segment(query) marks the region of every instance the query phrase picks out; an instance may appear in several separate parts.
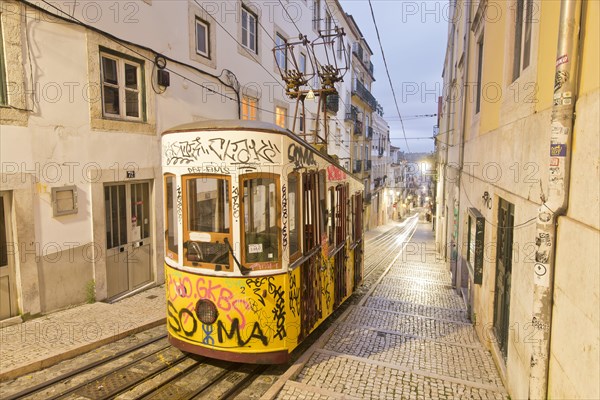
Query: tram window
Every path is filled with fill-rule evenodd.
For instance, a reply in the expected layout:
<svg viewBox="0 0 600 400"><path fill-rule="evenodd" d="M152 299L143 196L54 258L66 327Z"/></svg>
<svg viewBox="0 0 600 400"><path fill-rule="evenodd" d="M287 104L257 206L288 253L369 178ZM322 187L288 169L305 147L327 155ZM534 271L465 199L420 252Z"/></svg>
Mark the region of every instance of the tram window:
<svg viewBox="0 0 600 400"><path fill-rule="evenodd" d="M186 223L187 221L186 231L187 235L186 254L187 261L194 263L205 263L230 266L229 248L224 241L230 233L230 204L229 183L227 179L208 177L190 177L185 179Z"/></svg>
<svg viewBox="0 0 600 400"><path fill-rule="evenodd" d="M330 204L330 208L328 224L328 232L329 244L335 244L335 228L336 220L335 222L336 200L335 191L334 187L329 189Z"/></svg>
<svg viewBox="0 0 600 400"><path fill-rule="evenodd" d="M327 221L327 215L326 192L326 170L320 170L318 176L319 181L318 185L319 189L319 205L320 211L319 234L319 242L323 236L323 235L327 234L326 230Z"/></svg>
<svg viewBox="0 0 600 400"><path fill-rule="evenodd" d="M287 201L288 217L289 239L289 253L291 259L296 259L295 255L299 257L300 247L300 233L301 220L299 196L299 173L292 173L288 175L288 197Z"/></svg>
<svg viewBox="0 0 600 400"><path fill-rule="evenodd" d="M320 243L316 229L318 228L316 219L317 217L316 209L317 205L317 196L315 192L315 188L317 184L316 179L317 174L313 172L303 173L303 213L304 221L303 219L304 227L303 231L304 239L304 251L307 252L311 250Z"/></svg>
<svg viewBox="0 0 600 400"><path fill-rule="evenodd" d="M165 234L167 249L167 256L175 260L178 260L178 228L176 222L177 221L175 213L176 213L175 201L176 197L176 183L175 176L171 175L165 175L166 206L166 226L167 228Z"/></svg>
<svg viewBox="0 0 600 400"><path fill-rule="evenodd" d="M355 226L354 228L355 220L355 214L354 212L355 208L354 203L355 205L355 195L352 195L350 199L349 207L350 207L349 211L350 219L350 235L353 243L355 240Z"/></svg>
<svg viewBox="0 0 600 400"><path fill-rule="evenodd" d="M243 196L244 234L243 238L245 253L244 261L248 263L271 262L277 262L279 258L279 244L280 230L278 219L280 214L279 207L278 185L275 179L262 176L243 180Z"/></svg>

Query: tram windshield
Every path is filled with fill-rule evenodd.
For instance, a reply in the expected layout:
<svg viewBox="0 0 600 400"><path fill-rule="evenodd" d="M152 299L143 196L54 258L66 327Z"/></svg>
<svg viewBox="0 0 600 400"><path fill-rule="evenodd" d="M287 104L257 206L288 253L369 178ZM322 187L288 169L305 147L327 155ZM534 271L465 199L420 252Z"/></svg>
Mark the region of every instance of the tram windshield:
<svg viewBox="0 0 600 400"><path fill-rule="evenodd" d="M249 179L244 179L243 184L244 240L245 246L245 262L249 263L266 262L277 262L279 257L279 228L278 224L279 206L277 187L275 179L264 177Z"/></svg>
<svg viewBox="0 0 600 400"><path fill-rule="evenodd" d="M203 177L189 177L185 179L186 196L187 231L189 239L186 246L187 260L196 263L205 263L229 265L229 249L223 238L230 234L230 205L229 184L228 180L221 178L201 176Z"/></svg>

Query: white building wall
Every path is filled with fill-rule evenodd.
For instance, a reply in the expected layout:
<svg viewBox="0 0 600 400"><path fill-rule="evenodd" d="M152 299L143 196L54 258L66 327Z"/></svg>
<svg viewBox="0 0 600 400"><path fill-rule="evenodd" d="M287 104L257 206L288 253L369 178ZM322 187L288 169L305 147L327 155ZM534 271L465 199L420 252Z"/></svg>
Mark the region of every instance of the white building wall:
<svg viewBox="0 0 600 400"><path fill-rule="evenodd" d="M55 17L70 19L67 15L49 7L44 11L12 1L2 2L2 22L5 52L16 65L9 64L10 104L29 111L1 108L2 142L0 153L2 161L2 191L12 198L11 215L15 245L13 254L19 313L36 314L87 301L89 283L94 280L96 300L107 298L106 223L104 189L106 184L145 181L151 182L152 282L162 283L162 177L160 169L160 132L175 125L195 120L238 118L238 107L235 91L198 69L226 80L223 69L231 70L241 86L241 93L259 98L257 119L275 123L275 105L286 105L288 112L287 128L291 129L295 103L286 98L271 49L275 46L271 39L278 32L294 41L298 35L297 27L312 40L318 36L313 27L311 2L287 3L288 13L299 18L293 24L281 6L267 1L247 4L258 16L258 54L252 57L241 47L241 1L201 2L206 11L192 1L104 2L84 0L76 4L56 3L59 8L88 26L84 27ZM146 122L111 121L102 117L102 103L99 96L100 78L99 53L101 46L143 61L146 114ZM336 135L336 123L342 133L340 145L329 145L330 151L341 159L349 159L351 137L348 124L344 123L346 92L351 90L350 71L338 88L341 98L339 111L330 124L330 135ZM65 185L76 185L77 214L53 217L51 190ZM211 59L207 60L195 54L194 20L197 16L209 22ZM157 53L166 56L171 86L158 89L153 62ZM360 39L351 30L338 3L329 5L338 24L345 25L347 43ZM306 101L307 116L316 115L316 102ZM126 41L119 44L101 31ZM135 178L126 178L126 171L135 171ZM327 5L321 1L323 17ZM307 121L307 128L312 127L313 121ZM210 90L225 94L226 98Z"/></svg>

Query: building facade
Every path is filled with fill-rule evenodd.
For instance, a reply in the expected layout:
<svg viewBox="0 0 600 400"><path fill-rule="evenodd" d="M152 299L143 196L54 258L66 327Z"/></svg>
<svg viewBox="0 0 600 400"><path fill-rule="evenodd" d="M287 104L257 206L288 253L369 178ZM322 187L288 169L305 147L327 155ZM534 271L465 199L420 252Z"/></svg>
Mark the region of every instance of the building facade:
<svg viewBox="0 0 600 400"><path fill-rule="evenodd" d="M351 21L337 2L309 1L283 3L234 1L211 2L197 1L160 2L148 0L124 3L82 1L72 5L11 1L0 1L0 118L1 128L0 249L0 320L5 324L19 321L23 316L34 315L94 300L111 301L163 282L163 185L160 164L160 132L181 123L212 119L254 119L274 123L298 133L323 129L317 123L317 102L307 100L304 118L293 121L296 104L288 99L279 71L294 61L310 75L313 66L304 46L294 46L293 53L272 51L276 45L297 40L301 32L310 40ZM328 106L326 118L322 112L320 123L329 125L328 150L350 168L352 149L345 107ZM350 59L350 44L362 40L349 29L345 45L335 49L337 59ZM352 89L351 71L337 87L341 98ZM321 85L317 77L309 85L316 90ZM322 49L315 56L323 57Z"/></svg>
<svg viewBox="0 0 600 400"><path fill-rule="evenodd" d="M447 50L443 72L445 90L437 140L438 169L436 238L440 250L448 262L456 289L463 294L481 340L492 353L512 398L599 398L599 298L598 251L600 247L599 182L599 53L598 40L599 2L518 0L497 2L488 1L476 2L452 1ZM560 210L549 203L558 190L565 190L568 206ZM567 53L556 52L566 41L580 41ZM576 27L571 36L558 26ZM558 123L559 118L571 119L572 124ZM574 113L566 114L565 106L574 106ZM560 142L567 137L572 137L571 145ZM560 90L567 84L573 87L566 92ZM564 70L574 64L574 73Z"/></svg>

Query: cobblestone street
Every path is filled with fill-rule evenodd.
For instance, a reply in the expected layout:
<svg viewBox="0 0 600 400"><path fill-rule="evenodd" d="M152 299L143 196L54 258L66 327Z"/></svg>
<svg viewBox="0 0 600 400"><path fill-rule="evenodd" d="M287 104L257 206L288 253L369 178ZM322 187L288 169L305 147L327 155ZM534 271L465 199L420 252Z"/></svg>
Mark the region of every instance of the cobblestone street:
<svg viewBox="0 0 600 400"><path fill-rule="evenodd" d="M450 276L443 261L436 260L435 254L423 250L434 248L431 225L420 223L410 243L420 244L420 251L399 256L368 295L357 306L352 306L308 352L305 356L280 379L281 390L277 393L271 392L262 398L296 399L506 399L508 396L490 353L480 343L473 327L468 320L464 303L450 285Z"/></svg>

